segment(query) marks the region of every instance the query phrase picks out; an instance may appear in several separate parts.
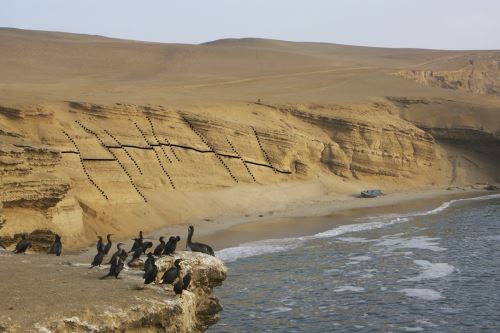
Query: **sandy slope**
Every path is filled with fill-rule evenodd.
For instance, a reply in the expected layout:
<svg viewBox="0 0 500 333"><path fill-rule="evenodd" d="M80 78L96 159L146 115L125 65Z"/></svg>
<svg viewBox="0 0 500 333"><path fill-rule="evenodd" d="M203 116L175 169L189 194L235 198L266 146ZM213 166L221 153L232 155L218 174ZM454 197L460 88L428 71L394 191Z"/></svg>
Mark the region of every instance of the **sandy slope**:
<svg viewBox="0 0 500 333"><path fill-rule="evenodd" d="M371 48L317 43L301 43L256 39L222 40L199 45L149 43L63 33L0 29L0 170L3 208L0 214L0 235L11 241L10 237L21 232L45 229L61 233L77 247L93 240L96 233L114 232L120 237L132 235L139 229L151 230L209 216L254 213L323 197L351 195L366 187L381 187L388 191L400 191L408 188L457 185L498 181L500 115L496 66L500 57L500 51L451 51Z"/></svg>

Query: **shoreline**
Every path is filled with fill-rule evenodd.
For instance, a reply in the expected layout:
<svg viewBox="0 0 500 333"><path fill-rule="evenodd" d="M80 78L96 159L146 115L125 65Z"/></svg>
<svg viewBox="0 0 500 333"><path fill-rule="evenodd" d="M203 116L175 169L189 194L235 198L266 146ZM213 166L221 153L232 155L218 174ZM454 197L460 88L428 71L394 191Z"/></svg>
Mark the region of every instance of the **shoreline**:
<svg viewBox="0 0 500 333"><path fill-rule="evenodd" d="M160 236L166 237L179 235L181 239L177 246L177 250L184 250L187 233L187 227L192 224L195 228L194 241L201 242L211 245L215 251L230 247L234 247L244 243L274 238L300 237L322 232L341 225L354 223L353 220L357 218L395 213L405 213L428 208L434 208L446 201L497 193L472 186L464 187L449 189L440 188L420 189L411 189L399 192L393 192L377 198L361 198L344 195L328 195L306 200L300 204L295 201L288 202L281 210L260 211L236 215L222 215L214 217L193 220L167 226L148 232L144 232L145 239L152 240L155 247ZM90 262L95 254L95 245L82 247L78 250L67 250L63 255L68 261L77 262ZM132 246L135 235L129 238L113 238L113 247L119 242L124 243L126 249ZM308 223L300 223L300 219L307 219ZM39 253L28 251L35 255Z"/></svg>
<svg viewBox="0 0 500 333"><path fill-rule="evenodd" d="M300 237L327 230L340 225L353 223L354 219L378 215L410 213L416 211L435 208L444 202L451 200L475 197L495 193L487 190L470 187L471 188L441 189L430 189L410 190L392 193L376 198L371 199L348 197L326 197L306 202L301 205L290 203L286 209L275 211L259 212L237 216L222 216L188 222L184 224L170 226L148 233L147 237L155 240L162 235L181 235L180 249L184 245L187 226L192 224L196 229L194 240L209 244L217 251L225 248L237 246L244 243L273 238ZM300 223L300 219L307 219L308 224Z"/></svg>

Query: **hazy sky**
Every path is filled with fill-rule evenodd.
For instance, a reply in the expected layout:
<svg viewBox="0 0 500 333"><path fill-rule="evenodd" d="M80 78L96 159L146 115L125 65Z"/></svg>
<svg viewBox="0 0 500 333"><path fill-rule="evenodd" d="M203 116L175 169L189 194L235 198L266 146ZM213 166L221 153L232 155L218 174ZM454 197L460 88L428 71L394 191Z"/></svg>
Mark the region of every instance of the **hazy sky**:
<svg viewBox="0 0 500 333"><path fill-rule="evenodd" d="M164 42L198 43L227 37L259 37L298 41L314 41L373 46L437 48L448 49L500 49L500 0L246 0L32 0L0 0L0 26L42 30L50 30L102 35L130 39Z"/></svg>

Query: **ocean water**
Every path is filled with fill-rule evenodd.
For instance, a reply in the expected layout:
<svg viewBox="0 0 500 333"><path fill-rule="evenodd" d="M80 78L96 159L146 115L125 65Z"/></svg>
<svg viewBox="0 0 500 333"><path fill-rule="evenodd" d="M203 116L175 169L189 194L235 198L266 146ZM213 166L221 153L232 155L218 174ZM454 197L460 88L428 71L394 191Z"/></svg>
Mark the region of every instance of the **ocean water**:
<svg viewBox="0 0 500 333"><path fill-rule="evenodd" d="M305 237L260 241L222 250L216 254L228 264L229 276L223 286L215 290L224 305L221 321L208 330L214 332L500 332L500 194L482 197L449 201L433 210L402 215L377 216L355 220L352 224L339 227L318 234Z"/></svg>

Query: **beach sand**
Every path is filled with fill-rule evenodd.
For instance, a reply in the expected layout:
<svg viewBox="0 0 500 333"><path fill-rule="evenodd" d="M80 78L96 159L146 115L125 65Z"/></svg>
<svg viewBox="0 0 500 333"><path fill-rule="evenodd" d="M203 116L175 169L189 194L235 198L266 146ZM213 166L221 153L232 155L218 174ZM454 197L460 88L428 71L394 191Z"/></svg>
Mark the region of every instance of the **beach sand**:
<svg viewBox="0 0 500 333"><path fill-rule="evenodd" d="M181 239L180 246L184 248L187 226L191 224L195 227L194 240L212 245L215 250L236 246L242 243L266 239L294 237L308 235L328 230L340 225L356 223L354 220L364 217L392 214L398 214L433 209L447 201L483 195L491 193L481 189L471 186L451 189L425 189L391 193L377 198L369 199L347 196L327 196L307 201L301 204L295 202L280 209L248 213L243 215L219 216L198 220L192 220L185 224L171 226L148 233L146 237L155 241L161 236L180 235ZM126 244L131 246L132 242L128 240Z"/></svg>

